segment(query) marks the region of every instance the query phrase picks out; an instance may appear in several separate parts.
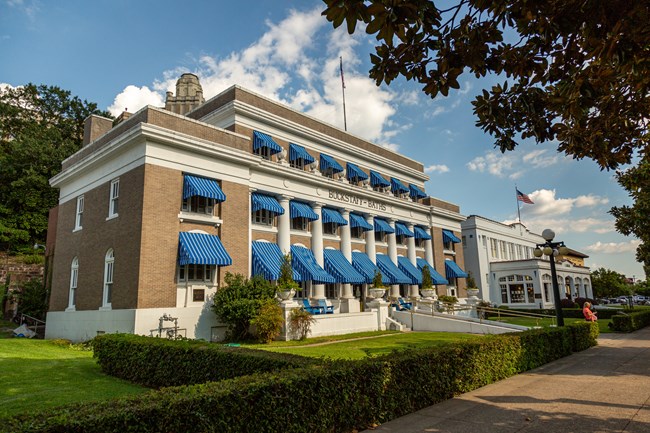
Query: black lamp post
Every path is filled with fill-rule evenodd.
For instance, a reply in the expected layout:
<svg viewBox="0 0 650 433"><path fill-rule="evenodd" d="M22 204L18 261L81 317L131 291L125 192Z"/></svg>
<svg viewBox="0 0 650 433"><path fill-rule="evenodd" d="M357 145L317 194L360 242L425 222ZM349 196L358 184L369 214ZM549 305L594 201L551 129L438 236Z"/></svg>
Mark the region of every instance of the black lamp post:
<svg viewBox="0 0 650 433"><path fill-rule="evenodd" d="M542 237L547 241L542 244L537 244L534 253L534 257L541 258L543 254L549 256L553 291L557 322L557 326L564 326L564 320L562 310L558 283L557 278L555 262L555 257L558 255L565 255L568 253L568 249L563 242L552 242L552 241L556 234L550 229L545 229L542 233Z"/></svg>

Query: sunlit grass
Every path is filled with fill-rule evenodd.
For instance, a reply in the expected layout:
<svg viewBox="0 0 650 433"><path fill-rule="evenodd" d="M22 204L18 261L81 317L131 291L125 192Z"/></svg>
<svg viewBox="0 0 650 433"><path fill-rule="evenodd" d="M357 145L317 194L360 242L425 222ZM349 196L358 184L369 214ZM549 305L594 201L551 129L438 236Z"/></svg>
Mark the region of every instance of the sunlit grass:
<svg viewBox="0 0 650 433"><path fill-rule="evenodd" d="M524 326L533 327L537 326L544 327L548 327L556 324L556 320L549 318L539 318L517 317L503 317L499 318L495 317L490 317L490 320L500 321L506 323ZM596 322L599 325L600 333L611 333L612 331L608 326L612 319L600 319ZM580 322L584 322L584 319L574 318L564 318L565 324Z"/></svg>
<svg viewBox="0 0 650 433"><path fill-rule="evenodd" d="M146 388L103 374L92 356L92 352L72 348L49 341L12 338L0 339L0 418L69 403L102 400L127 395L148 392Z"/></svg>

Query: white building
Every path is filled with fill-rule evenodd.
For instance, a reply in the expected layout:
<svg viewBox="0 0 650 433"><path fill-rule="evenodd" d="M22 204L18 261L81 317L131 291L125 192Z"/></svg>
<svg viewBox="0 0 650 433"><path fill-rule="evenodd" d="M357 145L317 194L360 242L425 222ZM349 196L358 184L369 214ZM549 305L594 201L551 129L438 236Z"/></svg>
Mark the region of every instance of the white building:
<svg viewBox="0 0 650 433"><path fill-rule="evenodd" d="M524 308L542 307L551 309L554 304L549 257L534 258L533 251L537 245L545 242L541 235L530 232L522 223L504 224L476 215L471 215L461 225L463 246L466 269L480 290L480 296L483 300L499 305ZM586 255L572 250L566 257L557 256L556 267L561 296L593 298L589 268L583 265Z"/></svg>

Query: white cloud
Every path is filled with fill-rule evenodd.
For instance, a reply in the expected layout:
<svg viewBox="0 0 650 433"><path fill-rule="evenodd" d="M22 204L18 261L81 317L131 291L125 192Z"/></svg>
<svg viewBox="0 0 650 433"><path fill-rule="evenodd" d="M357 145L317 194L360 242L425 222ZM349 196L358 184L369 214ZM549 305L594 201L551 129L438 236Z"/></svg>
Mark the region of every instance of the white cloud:
<svg viewBox="0 0 650 433"><path fill-rule="evenodd" d="M488 173L501 178L508 178L514 180L521 178L527 171L528 168L544 168L549 167L564 161L560 155L546 149L538 149L525 153L518 151L514 151L503 153L495 150L486 152L483 156L477 156L465 165L472 171Z"/></svg>
<svg viewBox="0 0 650 433"><path fill-rule="evenodd" d="M575 207L594 207L603 204L607 204L609 200L604 197L596 196L592 194L579 196L574 198L556 198L556 190L541 189L528 194L534 203L533 205L523 207L526 214L535 215L550 215L548 214L560 215L568 213Z"/></svg>
<svg viewBox="0 0 650 433"><path fill-rule="evenodd" d="M635 252L637 248L640 244L640 240L631 240L627 242L614 243L616 242L604 243L599 241L595 243L584 248L585 251L590 252L597 253L614 254L631 252Z"/></svg>
<svg viewBox="0 0 650 433"><path fill-rule="evenodd" d="M522 216L522 223L530 230L534 233L541 234L544 229L551 228L558 234L573 233L583 233L594 232L600 234L615 232L614 221L612 220L602 219L590 217L586 218L572 218L568 217L560 218L545 216L531 216L530 217ZM503 224L512 224L517 220L505 220Z"/></svg>
<svg viewBox="0 0 650 433"><path fill-rule="evenodd" d="M394 107L397 102L412 103L413 95L402 101L399 94L386 88L379 87L363 73L356 72L362 63L354 49L361 41L369 39L362 31L357 31L351 38L344 29L329 30L320 14L321 6L305 12L291 10L286 18L277 23L267 22L268 30L264 34L245 49L220 58L205 55L200 58L194 71L200 78L205 97L208 99L235 84L285 104L325 122L344 128L339 57L343 58L344 66L347 125L348 131L392 150L398 150L393 137L411 125L396 126L390 120L396 111ZM188 68L176 68L162 73L163 78L154 82L152 88L146 87L129 86L118 96L110 109L113 114L121 112L127 99L129 111L136 111L146 103L160 105L165 91L175 91L175 82L182 73L188 72ZM316 49L322 44L327 47L325 51Z"/></svg>
<svg viewBox="0 0 650 433"><path fill-rule="evenodd" d="M526 154L522 157L522 161L531 165L535 168L543 168L551 166L557 164L559 160L559 156L557 153L552 155L548 155L548 149L539 149L530 152Z"/></svg>
<svg viewBox="0 0 650 433"><path fill-rule="evenodd" d="M508 173L511 172L515 163L515 158L512 153L498 154L494 152L484 154L486 156L479 156L468 162L466 165L471 171L486 172L498 177L504 177L509 174L511 175L514 173Z"/></svg>
<svg viewBox="0 0 650 433"><path fill-rule="evenodd" d="M36 14L40 9L37 1L30 1L26 2L25 0L6 0L6 4L10 7L20 9L27 15L30 20L33 20Z"/></svg>
<svg viewBox="0 0 650 433"><path fill-rule="evenodd" d="M424 168L424 172L427 173L432 173L441 174L446 173L450 171L449 167L447 165L441 164L443 165L430 165Z"/></svg>
<svg viewBox="0 0 650 433"><path fill-rule="evenodd" d="M112 105L108 107L108 109L114 117L127 110L132 113L147 105L164 106L164 101L161 95L145 86L140 87L129 85L121 93L116 96Z"/></svg>

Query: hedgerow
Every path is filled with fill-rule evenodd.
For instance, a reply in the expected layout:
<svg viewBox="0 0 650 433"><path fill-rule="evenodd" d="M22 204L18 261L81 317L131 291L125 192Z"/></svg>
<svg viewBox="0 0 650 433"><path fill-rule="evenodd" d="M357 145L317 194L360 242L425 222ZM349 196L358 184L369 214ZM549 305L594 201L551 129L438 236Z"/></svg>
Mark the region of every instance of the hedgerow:
<svg viewBox="0 0 650 433"><path fill-rule="evenodd" d="M614 331L631 332L640 329L646 326L650 325L650 310L638 311L629 310L624 313L612 316L612 320L609 325Z"/></svg>

